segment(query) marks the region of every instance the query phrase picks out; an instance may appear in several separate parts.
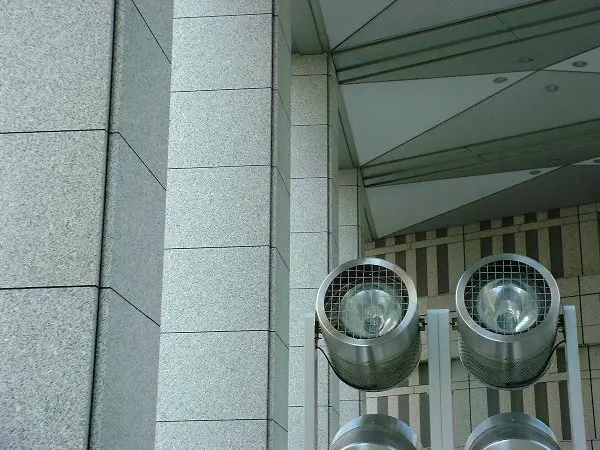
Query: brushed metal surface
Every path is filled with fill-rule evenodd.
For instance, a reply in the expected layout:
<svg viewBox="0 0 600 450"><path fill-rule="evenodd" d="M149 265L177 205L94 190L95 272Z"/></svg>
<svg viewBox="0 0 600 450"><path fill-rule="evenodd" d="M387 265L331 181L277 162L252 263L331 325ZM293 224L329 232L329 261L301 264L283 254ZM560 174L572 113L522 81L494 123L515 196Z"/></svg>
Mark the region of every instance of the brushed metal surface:
<svg viewBox="0 0 600 450"><path fill-rule="evenodd" d="M332 364L337 374L346 383L361 390L378 391L388 389L398 384L408 377L418 363L421 349L416 289L414 283L402 269L387 261L376 258L364 258L344 263L328 275L318 291L316 307L321 332L326 343ZM397 300L405 303L402 309L402 318L391 328L382 327L383 333L375 337L356 337L357 333L349 333L347 329L339 324L337 317L330 317L332 309L328 306L331 302L331 295L330 287L338 277L344 277L344 284L338 288L337 297L342 298L360 284L376 284L381 287L376 291L380 299L380 292L396 292ZM365 274L379 272L378 268L385 269L386 277L372 281ZM384 286L391 284L402 284L402 295L398 289L389 289ZM373 322L368 322L365 326L369 328Z"/></svg>
<svg viewBox="0 0 600 450"><path fill-rule="evenodd" d="M488 418L476 426L467 440L464 450L560 450L556 437L550 428L538 419L527 414L510 412L499 414Z"/></svg>
<svg viewBox="0 0 600 450"><path fill-rule="evenodd" d="M460 278L456 292L456 302L460 340L459 351L461 359L468 370L485 384L502 389L520 389L532 384L544 374L548 367L549 357L555 343L560 310L560 295L556 281L549 271L535 260L524 256L512 254L499 254L484 258L468 268ZM534 289L540 290L539 284L543 282L546 291L541 299L538 317L534 323L530 321L526 329L511 332L505 329L494 331L495 326L488 326L477 316L475 303L480 300L489 302L489 298L475 296L472 288L466 289L477 271L497 262L506 262L506 271L496 275L504 280L505 285L513 278L516 285L523 286L532 272L536 275L532 282L537 284ZM487 274L480 287L484 287L492 281L493 274ZM527 268L527 276L520 272L513 275L509 272L516 268ZM470 297L470 306L466 304L465 297ZM521 291L521 286L514 291Z"/></svg>
<svg viewBox="0 0 600 450"><path fill-rule="evenodd" d="M419 440L415 432L405 423L395 418L386 415L378 414L371 414L354 418L342 426L333 439L329 450L419 450L422 448Z"/></svg>

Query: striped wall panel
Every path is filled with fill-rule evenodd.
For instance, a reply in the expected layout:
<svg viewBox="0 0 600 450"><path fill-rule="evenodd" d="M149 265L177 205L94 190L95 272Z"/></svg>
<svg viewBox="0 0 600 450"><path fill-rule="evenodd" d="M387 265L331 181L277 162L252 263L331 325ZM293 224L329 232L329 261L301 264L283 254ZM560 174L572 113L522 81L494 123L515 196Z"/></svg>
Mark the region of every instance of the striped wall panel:
<svg viewBox="0 0 600 450"><path fill-rule="evenodd" d="M458 280L464 269L482 257L503 252L523 254L539 261L547 267L558 280L563 303L575 305L579 313L580 349L587 438L595 448L600 449L600 204L592 204L493 220L463 226L391 237L366 244L366 256L374 256L386 259L402 267L415 281L422 314L429 308L447 308L454 310L454 292ZM452 361L453 393L456 447L461 449L474 426L486 418L500 412L519 411L534 415L550 426L561 441L562 448L569 449L571 440L564 349L559 348L546 375L535 385L522 391L499 391L487 387L469 375L458 359ZM418 432L426 449L430 443L426 346L426 335L424 341L424 356L418 368L402 385L385 392L367 394L366 413L380 412L402 419ZM453 358L457 357L456 332L452 332L451 348Z"/></svg>
<svg viewBox="0 0 600 450"><path fill-rule="evenodd" d="M502 412L522 412L536 416L550 427L566 448L571 439L566 370L564 362L564 349L560 348L548 372L539 383L522 391L501 391L487 387L467 373L459 360L452 360L453 381L452 385L455 423L455 447L463 446L468 436L474 427L486 418ZM415 373L418 384L400 387L384 392L367 394L367 413L378 413L385 414L401 419L418 432L424 447L430 447L430 434L427 369L427 362L421 362ZM600 402L596 401L594 406L593 396L600 399L600 369L589 370L593 357L595 366L600 366L600 346L590 347L590 355L587 347L581 347L582 381L586 423L586 436L589 441L600 438L595 429L600 423Z"/></svg>

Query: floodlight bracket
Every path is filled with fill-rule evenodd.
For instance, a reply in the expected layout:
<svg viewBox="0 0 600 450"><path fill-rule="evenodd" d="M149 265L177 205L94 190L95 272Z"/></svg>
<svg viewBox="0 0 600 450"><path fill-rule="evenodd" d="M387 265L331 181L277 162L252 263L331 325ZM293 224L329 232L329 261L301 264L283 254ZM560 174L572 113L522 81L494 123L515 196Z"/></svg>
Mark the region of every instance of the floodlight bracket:
<svg viewBox="0 0 600 450"><path fill-rule="evenodd" d="M427 321L421 320L421 325L426 327L428 335L430 425L432 450L449 450L455 448L454 439L451 362L450 341L450 329L454 328L455 322L450 316L449 309L427 310ZM586 450L585 420L581 382L576 311L574 306L563 306L559 323L565 334L565 354L572 442L572 450ZM304 367L305 371L304 384L304 450L317 450L317 342L319 329L315 314L311 313L304 316Z"/></svg>

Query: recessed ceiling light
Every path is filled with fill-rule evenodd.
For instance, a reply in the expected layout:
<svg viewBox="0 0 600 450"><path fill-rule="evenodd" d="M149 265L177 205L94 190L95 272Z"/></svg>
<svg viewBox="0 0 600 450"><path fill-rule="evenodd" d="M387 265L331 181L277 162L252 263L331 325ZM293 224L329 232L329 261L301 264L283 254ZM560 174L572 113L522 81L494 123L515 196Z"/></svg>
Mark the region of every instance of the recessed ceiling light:
<svg viewBox="0 0 600 450"><path fill-rule="evenodd" d="M559 89L558 85L554 84L550 84L545 87L545 89L549 92L555 92L559 90Z"/></svg>
<svg viewBox="0 0 600 450"><path fill-rule="evenodd" d="M532 175L537 175L541 173L541 171L539 170L532 170L528 173Z"/></svg>
<svg viewBox="0 0 600 450"><path fill-rule="evenodd" d="M587 61L579 60L581 61L576 61L572 63L573 66L579 68L585 67L589 64L588 63Z"/></svg>
<svg viewBox="0 0 600 450"><path fill-rule="evenodd" d="M497 77L493 79L493 82L499 84L499 83L503 83L509 80L505 77Z"/></svg>
<svg viewBox="0 0 600 450"><path fill-rule="evenodd" d="M534 58L532 57L522 57L518 59L517 62L522 63L528 63L534 61Z"/></svg>

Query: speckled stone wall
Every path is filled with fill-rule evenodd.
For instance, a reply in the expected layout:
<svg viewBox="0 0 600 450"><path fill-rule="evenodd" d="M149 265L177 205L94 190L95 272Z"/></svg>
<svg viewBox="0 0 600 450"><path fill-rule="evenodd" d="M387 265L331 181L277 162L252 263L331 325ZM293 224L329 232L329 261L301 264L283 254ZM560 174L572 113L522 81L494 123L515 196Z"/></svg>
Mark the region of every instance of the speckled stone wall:
<svg viewBox="0 0 600 450"><path fill-rule="evenodd" d="M92 406L90 448L150 448L154 446L162 283L164 225L167 179L167 161L169 122L169 92L171 68L172 1L152 2L145 0L116 0L115 9L108 152L101 271L101 292L99 298Z"/></svg>
<svg viewBox="0 0 600 450"><path fill-rule="evenodd" d="M164 267L156 425L156 448L204 448L215 449L286 448L288 417L289 255L291 22L289 1L232 2L180 0L175 3L173 29L173 62L164 257Z"/></svg>
<svg viewBox="0 0 600 450"><path fill-rule="evenodd" d="M0 209L0 293L0 448L124 448L153 446L160 309L168 125L172 4L168 1L157 4L143 0L104 0L81 3L66 1L47 2L14 0L3 5L0 17L2 63L0 71Z"/></svg>
<svg viewBox="0 0 600 450"><path fill-rule="evenodd" d="M338 116L338 85L327 54L302 56L293 54L292 65L292 114L290 244L290 331L289 410L290 422L288 449L303 449L304 391L303 387L304 379L303 315L314 311L317 290L325 277L338 263L338 189L337 138L338 131L335 120ZM329 368L325 359L319 353L318 390L318 448L328 449L330 439L339 427L340 416L339 381Z"/></svg>
<svg viewBox="0 0 600 450"><path fill-rule="evenodd" d="M363 188L362 177L358 169L339 170L339 260L340 264L363 256L362 227L361 221L363 205ZM340 382L340 424L342 425L353 418L358 417L365 408L364 401L359 391Z"/></svg>
<svg viewBox="0 0 600 450"><path fill-rule="evenodd" d="M403 267L416 283L421 313L425 314L426 308L448 308L455 311L453 292L464 269L484 256L508 251L529 256L546 265L557 279L563 303L576 306L578 314L579 338L587 437L590 447L600 448L600 401L596 401L600 396L600 203L580 206L487 221L458 227L394 237L367 244L367 255L382 257ZM549 371L537 384L522 391L500 391L486 387L468 373L457 358L452 360L453 390L456 447L461 449L473 427L489 416L500 412L519 411L535 415L551 427L561 442L561 448L570 449L570 430L564 349L558 348ZM424 343L421 364L404 384L390 391L367 395L367 412L383 412L404 420L419 433L425 447L430 444L428 400L427 351ZM451 350L453 358L458 357L457 332L453 330L451 334Z"/></svg>

